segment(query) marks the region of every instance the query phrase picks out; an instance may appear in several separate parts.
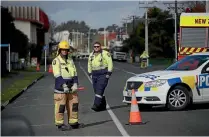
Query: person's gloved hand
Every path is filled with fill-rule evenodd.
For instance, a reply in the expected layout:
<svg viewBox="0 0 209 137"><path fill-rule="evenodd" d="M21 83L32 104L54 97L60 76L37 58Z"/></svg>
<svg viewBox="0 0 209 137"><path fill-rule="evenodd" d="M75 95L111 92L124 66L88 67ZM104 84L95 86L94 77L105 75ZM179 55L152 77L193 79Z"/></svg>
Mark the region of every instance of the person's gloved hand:
<svg viewBox="0 0 209 137"><path fill-rule="evenodd" d="M69 93L69 89L67 85L65 84L62 85L62 86L64 90L64 93Z"/></svg>
<svg viewBox="0 0 209 137"><path fill-rule="evenodd" d="M76 92L78 88L77 83L74 83L72 87L71 86L72 92L71 90L72 93Z"/></svg>
<svg viewBox="0 0 209 137"><path fill-rule="evenodd" d="M106 78L109 78L111 76L107 75L106 74Z"/></svg>
<svg viewBox="0 0 209 137"><path fill-rule="evenodd" d="M109 79L112 73L113 72L109 72L106 74L106 78Z"/></svg>

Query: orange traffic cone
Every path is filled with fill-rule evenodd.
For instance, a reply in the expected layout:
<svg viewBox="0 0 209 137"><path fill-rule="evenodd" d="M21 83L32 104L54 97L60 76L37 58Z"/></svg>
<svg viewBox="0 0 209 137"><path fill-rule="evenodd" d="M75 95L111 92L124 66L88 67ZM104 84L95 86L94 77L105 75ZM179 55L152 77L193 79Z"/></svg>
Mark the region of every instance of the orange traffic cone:
<svg viewBox="0 0 209 137"><path fill-rule="evenodd" d="M51 66L50 64L48 72L51 73L53 72L52 68L52 64Z"/></svg>
<svg viewBox="0 0 209 137"><path fill-rule="evenodd" d="M139 109L136 97L135 92L136 91L132 90L132 95L131 108L130 112L129 125L139 125L144 124L142 121L141 115Z"/></svg>
<svg viewBox="0 0 209 137"><path fill-rule="evenodd" d="M40 71L40 66L38 62L37 64L36 71Z"/></svg>

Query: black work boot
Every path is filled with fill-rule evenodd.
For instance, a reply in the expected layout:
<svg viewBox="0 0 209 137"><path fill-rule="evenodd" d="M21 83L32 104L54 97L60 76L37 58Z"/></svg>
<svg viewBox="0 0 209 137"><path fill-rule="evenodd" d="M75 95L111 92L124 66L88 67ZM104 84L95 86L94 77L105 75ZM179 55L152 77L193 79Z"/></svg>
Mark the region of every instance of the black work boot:
<svg viewBox="0 0 209 137"><path fill-rule="evenodd" d="M97 112L100 111L100 108L94 104L91 109Z"/></svg>
<svg viewBox="0 0 209 137"><path fill-rule="evenodd" d="M100 108L100 111L102 111L106 110L106 104L107 106L105 96L103 96L102 101Z"/></svg>
<svg viewBox="0 0 209 137"><path fill-rule="evenodd" d="M72 128L64 124L60 125L57 125L58 129L62 131L65 131L73 129Z"/></svg>
<svg viewBox="0 0 209 137"><path fill-rule="evenodd" d="M78 122L71 124L70 122L69 127L72 127L70 128L75 129L84 128L84 124L83 123L78 123Z"/></svg>

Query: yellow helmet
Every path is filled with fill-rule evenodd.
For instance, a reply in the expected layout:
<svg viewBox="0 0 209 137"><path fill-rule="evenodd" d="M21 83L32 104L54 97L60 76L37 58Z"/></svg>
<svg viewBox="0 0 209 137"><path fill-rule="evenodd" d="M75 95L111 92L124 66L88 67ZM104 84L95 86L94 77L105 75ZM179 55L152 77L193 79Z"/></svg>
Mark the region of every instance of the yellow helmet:
<svg viewBox="0 0 209 137"><path fill-rule="evenodd" d="M66 41L61 41L58 46L58 49L68 49L69 51L70 47L70 46L68 42Z"/></svg>
<svg viewBox="0 0 209 137"><path fill-rule="evenodd" d="M57 53L56 56L60 53L60 49L65 49L70 50L70 46L68 42L66 41L61 41L58 45Z"/></svg>

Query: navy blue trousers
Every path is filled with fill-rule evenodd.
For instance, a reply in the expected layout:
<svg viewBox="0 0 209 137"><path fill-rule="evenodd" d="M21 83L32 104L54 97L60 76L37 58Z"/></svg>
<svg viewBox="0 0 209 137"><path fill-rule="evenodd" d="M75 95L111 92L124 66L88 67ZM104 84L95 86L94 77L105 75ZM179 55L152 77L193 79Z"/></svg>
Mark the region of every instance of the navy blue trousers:
<svg viewBox="0 0 209 137"><path fill-rule="evenodd" d="M108 78L106 78L106 74L102 74L104 75L98 75L94 76L93 74L92 78L93 86L95 94L94 106L95 104L97 107L101 107L105 105L106 108L106 102L104 94L106 86L107 86L108 82Z"/></svg>

